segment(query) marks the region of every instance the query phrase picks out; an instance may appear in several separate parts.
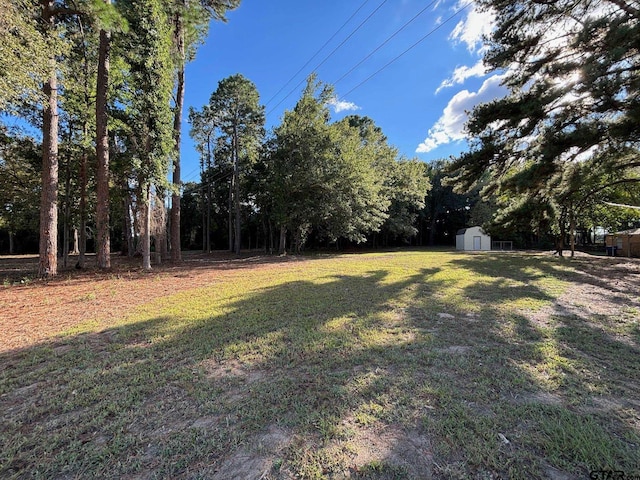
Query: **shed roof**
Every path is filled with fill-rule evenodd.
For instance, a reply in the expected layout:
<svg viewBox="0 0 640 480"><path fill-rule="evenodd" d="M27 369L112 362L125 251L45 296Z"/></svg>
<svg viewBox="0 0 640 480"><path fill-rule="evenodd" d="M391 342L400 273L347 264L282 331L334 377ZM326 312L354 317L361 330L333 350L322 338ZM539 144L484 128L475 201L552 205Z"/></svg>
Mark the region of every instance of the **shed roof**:
<svg viewBox="0 0 640 480"><path fill-rule="evenodd" d="M479 233L489 236L484 231L481 226L472 226L474 227L470 227L459 229L456 233L456 235L463 235L468 231L479 231Z"/></svg>

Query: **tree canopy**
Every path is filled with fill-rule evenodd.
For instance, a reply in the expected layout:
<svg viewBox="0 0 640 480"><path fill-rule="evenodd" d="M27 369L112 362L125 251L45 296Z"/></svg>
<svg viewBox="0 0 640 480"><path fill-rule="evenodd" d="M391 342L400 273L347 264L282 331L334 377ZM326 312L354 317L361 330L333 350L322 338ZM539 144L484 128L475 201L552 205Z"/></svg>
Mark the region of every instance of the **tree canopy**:
<svg viewBox="0 0 640 480"><path fill-rule="evenodd" d="M623 0L589 1L583 0L529 1L482 0L481 5L494 11L497 22L484 60L488 66L501 73L504 85L510 89L506 97L475 107L466 126L473 143L470 151L457 158L450 167L451 183L461 190L469 190L488 174L489 180L484 187L484 194L507 193L514 200L520 197L532 202L547 203L557 217L570 219L591 195L604 194L606 185L635 180L640 162L640 11L634 3Z"/></svg>

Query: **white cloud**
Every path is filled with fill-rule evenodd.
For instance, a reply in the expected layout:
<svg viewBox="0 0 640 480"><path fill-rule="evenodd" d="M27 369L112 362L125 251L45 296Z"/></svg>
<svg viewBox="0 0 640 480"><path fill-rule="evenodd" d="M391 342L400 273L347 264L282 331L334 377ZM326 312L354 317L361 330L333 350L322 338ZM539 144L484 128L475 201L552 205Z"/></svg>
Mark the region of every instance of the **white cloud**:
<svg viewBox="0 0 640 480"><path fill-rule="evenodd" d="M360 107L354 103L340 100L336 97L334 97L327 103L334 108L335 113L339 113L343 111L353 111L360 110Z"/></svg>
<svg viewBox="0 0 640 480"><path fill-rule="evenodd" d="M468 12L465 18L458 23L450 35L450 39L456 42L464 42L470 52L475 52L479 45L483 45L483 37L490 35L495 25L495 12L491 10L487 10L481 11L475 1ZM457 6L458 9L463 7L463 2L459 2Z"/></svg>
<svg viewBox="0 0 640 480"><path fill-rule="evenodd" d="M472 77L481 77L487 74L487 70L482 60L479 60L473 67L463 66L457 67L450 78L445 79L436 90L436 94L445 88L464 83L465 80Z"/></svg>
<svg viewBox="0 0 640 480"><path fill-rule="evenodd" d="M444 1L445 0L437 0L433 6L432 9L432 11L436 11Z"/></svg>
<svg viewBox="0 0 640 480"><path fill-rule="evenodd" d="M505 95L509 91L500 84L504 75L493 75L485 80L478 92L470 92L466 89L461 91L454 95L445 108L442 115L432 128L429 130L427 138L417 147L416 153L426 153L436 148L441 145L446 144L466 138L464 127L468 117L468 112L472 110L476 105L490 101L494 99Z"/></svg>

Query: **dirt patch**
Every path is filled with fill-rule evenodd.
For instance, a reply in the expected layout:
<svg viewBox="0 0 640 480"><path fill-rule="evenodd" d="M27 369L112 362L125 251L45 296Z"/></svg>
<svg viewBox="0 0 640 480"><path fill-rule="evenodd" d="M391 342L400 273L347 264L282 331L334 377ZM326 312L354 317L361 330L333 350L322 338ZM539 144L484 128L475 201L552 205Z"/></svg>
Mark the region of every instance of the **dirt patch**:
<svg viewBox="0 0 640 480"><path fill-rule="evenodd" d="M586 320L593 316L604 317L619 316L626 311L632 316L637 317L640 310L640 261L633 259L626 259L591 257L583 255L570 261L575 267L575 273L573 277L568 279L569 283L568 289L550 305L535 312L525 311L521 313L534 322L547 325L554 318L574 317Z"/></svg>
<svg viewBox="0 0 640 480"><path fill-rule="evenodd" d="M0 287L0 353L33 345L54 337L58 334L88 322L95 322L97 326L107 328L114 319L121 318L136 307L162 297L221 281L240 269L271 269L275 271L292 262L305 261L303 257L289 256L283 257L245 254L239 257L223 252L208 254L184 252L184 261L179 264L165 263L155 266L151 272L141 270L138 260L112 256L112 269L106 272L97 271L92 265L92 256L87 270L61 269L57 278L48 281L35 279L38 260L36 256L0 256L0 279L4 279L5 285Z"/></svg>
<svg viewBox="0 0 640 480"><path fill-rule="evenodd" d="M253 437L251 446L242 446L221 462L220 466L211 478L214 480L241 479L254 480L265 479L274 466L274 462L278 459L279 454L288 446L292 439L292 433L272 424L265 432Z"/></svg>
<svg viewBox="0 0 640 480"><path fill-rule="evenodd" d="M406 473L409 478L430 480L433 475L433 457L431 444L428 438L415 431L408 432L398 426L389 426L382 429L359 429L349 444L355 453L351 466L352 471L359 472L373 465L385 465L396 467Z"/></svg>
<svg viewBox="0 0 640 480"><path fill-rule="evenodd" d="M547 466L544 470L546 475L549 480L577 480L581 477L565 472L563 472L551 466Z"/></svg>
<svg viewBox="0 0 640 480"><path fill-rule="evenodd" d="M219 362L213 359L207 359L200 364L204 371L206 376L213 379L220 380L230 379L243 381L244 383L251 384L264 379L267 373L257 369L253 369L233 359Z"/></svg>
<svg viewBox="0 0 640 480"><path fill-rule="evenodd" d="M470 351L472 347L468 346L458 345L453 345L448 347L435 349L437 352L447 354L464 354Z"/></svg>

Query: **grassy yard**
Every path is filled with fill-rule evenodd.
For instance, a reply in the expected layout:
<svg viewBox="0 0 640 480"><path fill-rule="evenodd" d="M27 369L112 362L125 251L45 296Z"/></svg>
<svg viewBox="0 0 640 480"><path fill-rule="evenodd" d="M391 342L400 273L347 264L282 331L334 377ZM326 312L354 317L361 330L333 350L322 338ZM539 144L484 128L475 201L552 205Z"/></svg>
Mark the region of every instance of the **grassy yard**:
<svg viewBox="0 0 640 480"><path fill-rule="evenodd" d="M267 265L220 268L219 264L198 264L201 282L179 289L185 278L162 271L134 276L110 275L93 294L77 293L73 282L65 288L71 317L80 310L96 313L43 340L0 353L0 478L203 478L226 479L353 478L392 479L466 478L559 479L588 478L593 470L613 470L640 477L640 263L609 258L581 257L572 260L535 254L465 254L443 251L402 251L396 252L300 257L299 261L271 260ZM0 287L0 310L8 306L9 299L41 291L45 302L46 284ZM130 302L126 292L142 281L169 289L147 301ZM110 295L127 308L112 316L99 308L102 295Z"/></svg>

